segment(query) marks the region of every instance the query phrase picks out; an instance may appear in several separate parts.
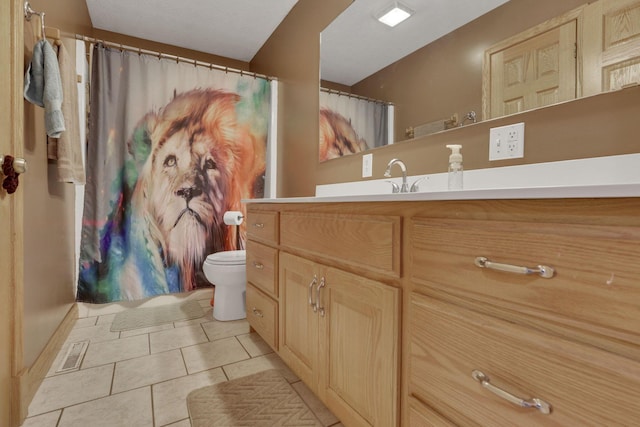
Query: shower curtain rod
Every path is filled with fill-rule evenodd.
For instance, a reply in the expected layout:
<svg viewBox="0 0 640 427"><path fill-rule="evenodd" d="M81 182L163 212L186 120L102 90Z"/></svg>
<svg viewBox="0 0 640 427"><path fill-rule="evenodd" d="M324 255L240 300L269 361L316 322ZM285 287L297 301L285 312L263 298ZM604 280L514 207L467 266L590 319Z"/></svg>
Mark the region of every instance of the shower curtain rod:
<svg viewBox="0 0 640 427"><path fill-rule="evenodd" d="M120 43L111 42L82 35L75 34L76 39L91 43L100 43L107 46L140 54L146 54L156 56L159 58L163 58L191 64L195 66L202 66L208 68L250 76L256 78L262 78L270 81L273 80L277 80L276 78L261 74L218 65L211 63L183 57L164 53L159 51L154 51L131 46L124 45Z"/></svg>
<svg viewBox="0 0 640 427"><path fill-rule="evenodd" d="M393 103L380 100L350 93L332 89L321 87L320 90L327 93L332 94L336 94L340 96L346 96L350 98L353 98L370 102L382 104L387 105L393 105Z"/></svg>

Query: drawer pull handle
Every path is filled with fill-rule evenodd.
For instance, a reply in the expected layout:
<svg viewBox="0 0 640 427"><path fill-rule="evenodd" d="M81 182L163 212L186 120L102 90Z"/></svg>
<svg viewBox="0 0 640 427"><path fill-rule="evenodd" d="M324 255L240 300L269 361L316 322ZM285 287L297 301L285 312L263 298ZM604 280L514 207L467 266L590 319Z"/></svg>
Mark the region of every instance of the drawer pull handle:
<svg viewBox="0 0 640 427"><path fill-rule="evenodd" d="M263 223L255 223L252 225L256 228L264 228L265 224Z"/></svg>
<svg viewBox="0 0 640 427"><path fill-rule="evenodd" d="M264 269L264 265L261 263L255 261L254 260L253 265L255 268L260 270Z"/></svg>
<svg viewBox="0 0 640 427"><path fill-rule="evenodd" d="M315 313L317 310L317 306L318 305L313 302L313 287L317 282L317 277L315 274L313 279L308 286L308 303L312 308Z"/></svg>
<svg viewBox="0 0 640 427"><path fill-rule="evenodd" d="M485 257L475 257L475 265L479 267L508 272L527 275L536 274L543 278L552 278L556 272L552 267L541 265L539 265L535 268L531 268L523 266L518 266L507 264L497 263L489 260Z"/></svg>
<svg viewBox="0 0 640 427"><path fill-rule="evenodd" d="M260 317L264 317L262 312L256 308L254 306L252 310L252 311L255 316Z"/></svg>
<svg viewBox="0 0 640 427"><path fill-rule="evenodd" d="M322 277L319 284L316 289L316 303L318 311L321 317L324 317L325 313L325 309L323 305L321 305L321 289L325 287L325 279L326 278Z"/></svg>
<svg viewBox="0 0 640 427"><path fill-rule="evenodd" d="M537 409L544 414L549 414L551 411L551 405L541 399L535 398L528 400L524 400L502 389L491 384L488 376L486 376L483 372L476 370L472 370L472 377L482 385L486 389L500 397L512 403L524 408L533 408Z"/></svg>

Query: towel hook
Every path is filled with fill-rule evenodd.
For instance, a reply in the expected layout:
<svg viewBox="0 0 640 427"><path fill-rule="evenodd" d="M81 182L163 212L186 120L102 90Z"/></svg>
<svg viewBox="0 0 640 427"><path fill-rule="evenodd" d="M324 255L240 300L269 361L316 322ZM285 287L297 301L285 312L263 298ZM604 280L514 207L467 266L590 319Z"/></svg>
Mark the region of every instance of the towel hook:
<svg viewBox="0 0 640 427"><path fill-rule="evenodd" d="M37 15L40 17L41 25L41 35L43 40L46 40L45 29L45 13L43 12L38 12L33 9L30 5L28 1L25 1L24 6L24 14L26 21L30 21L33 14Z"/></svg>

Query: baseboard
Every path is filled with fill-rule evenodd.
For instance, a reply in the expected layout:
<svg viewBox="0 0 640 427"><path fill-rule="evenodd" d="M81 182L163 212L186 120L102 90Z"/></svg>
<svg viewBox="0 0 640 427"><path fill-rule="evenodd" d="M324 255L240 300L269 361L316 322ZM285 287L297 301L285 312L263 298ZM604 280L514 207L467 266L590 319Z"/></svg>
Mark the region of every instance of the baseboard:
<svg viewBox="0 0 640 427"><path fill-rule="evenodd" d="M77 303L73 303L68 312L32 366L24 371L20 376L18 382L19 386L20 406L19 415L20 423L24 422L28 412L29 405L43 380L49 371L59 352L74 326L78 317L79 312Z"/></svg>

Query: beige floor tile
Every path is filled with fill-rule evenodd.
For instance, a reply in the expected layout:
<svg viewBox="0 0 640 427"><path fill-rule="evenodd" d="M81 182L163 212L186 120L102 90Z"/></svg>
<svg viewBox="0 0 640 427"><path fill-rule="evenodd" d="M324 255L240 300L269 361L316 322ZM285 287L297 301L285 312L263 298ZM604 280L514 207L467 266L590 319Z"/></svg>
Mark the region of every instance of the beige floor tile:
<svg viewBox="0 0 640 427"><path fill-rule="evenodd" d="M99 342L118 339L119 337L119 332L114 332L110 331L110 324L99 324L95 326L73 329L71 331L66 341L67 342L74 342L86 340L90 340L92 342Z"/></svg>
<svg viewBox="0 0 640 427"><path fill-rule="evenodd" d="M113 382L112 393L116 393L164 381L186 375L186 371L180 350L170 351L118 362L116 364Z"/></svg>
<svg viewBox="0 0 640 427"><path fill-rule="evenodd" d="M111 364L90 369L83 370L61 375L45 378L41 384L29 407L29 416L34 416L76 404L103 397L109 395L114 367L115 365Z"/></svg>
<svg viewBox="0 0 640 427"><path fill-rule="evenodd" d="M111 325L117 313L113 313L115 314L109 314L98 316L97 325L102 325L107 324Z"/></svg>
<svg viewBox="0 0 640 427"><path fill-rule="evenodd" d="M121 331L120 335L121 338L139 335L148 334L155 332L163 331L165 330L174 329L173 323L167 323L153 326Z"/></svg>
<svg viewBox="0 0 640 427"><path fill-rule="evenodd" d="M210 341L231 337L237 335L249 333L250 327L246 319L231 321L214 321L201 324Z"/></svg>
<svg viewBox="0 0 640 427"><path fill-rule="evenodd" d="M118 339L113 341L90 343L84 358L82 365L82 369L135 358L149 354L148 335L144 335Z"/></svg>
<svg viewBox="0 0 640 427"><path fill-rule="evenodd" d="M104 304L87 304L88 312L88 316L100 316L108 314L112 314L121 312L130 308L127 304L118 302L120 303Z"/></svg>
<svg viewBox="0 0 640 427"><path fill-rule="evenodd" d="M318 419L324 427L332 426L339 422L336 416L324 405L302 381L298 381L290 385L296 390L296 391Z"/></svg>
<svg viewBox="0 0 640 427"><path fill-rule="evenodd" d="M191 424L190 419L185 419L178 422L167 425L161 427L191 427Z"/></svg>
<svg viewBox="0 0 640 427"><path fill-rule="evenodd" d="M212 313L212 308L210 307L207 309L203 309L204 315L201 317L194 319L173 322L176 328L180 327L191 326L214 321Z"/></svg>
<svg viewBox="0 0 640 427"><path fill-rule="evenodd" d="M254 358L223 366L223 369L230 380L246 376L269 369L278 369L290 384L299 380L299 379L284 363L277 354L272 353L267 355Z"/></svg>
<svg viewBox="0 0 640 427"><path fill-rule="evenodd" d="M183 348L182 351L189 374L211 369L249 358L249 356L235 337L231 337L211 342L205 343Z"/></svg>
<svg viewBox="0 0 640 427"><path fill-rule="evenodd" d="M208 341L207 337L200 325L196 325L178 328L174 328L164 331L149 334L151 354L193 345L202 343Z"/></svg>
<svg viewBox="0 0 640 427"><path fill-rule="evenodd" d="M59 411L50 412L45 414L27 418L21 426L22 427L56 427L62 411L58 410Z"/></svg>
<svg viewBox="0 0 640 427"><path fill-rule="evenodd" d="M153 427L151 395L150 386L114 395L67 408L64 410L58 427L113 427L118 426Z"/></svg>
<svg viewBox="0 0 640 427"><path fill-rule="evenodd" d="M198 302L203 309L206 309L211 308L210 299L200 299L202 300L198 300Z"/></svg>
<svg viewBox="0 0 640 427"><path fill-rule="evenodd" d="M212 370L204 371L199 373L178 378L158 384L152 385L152 393L154 406L155 424L161 426L178 421L189 417L186 402L186 397L191 391L217 383L228 380L220 367Z"/></svg>
<svg viewBox="0 0 640 427"><path fill-rule="evenodd" d="M95 326L96 324L97 317L86 317L82 318L78 318L74 326L74 329L88 327Z"/></svg>
<svg viewBox="0 0 640 427"><path fill-rule="evenodd" d="M251 357L255 357L271 353L274 351L257 333L251 333L249 334L241 335L237 336L237 338Z"/></svg>

